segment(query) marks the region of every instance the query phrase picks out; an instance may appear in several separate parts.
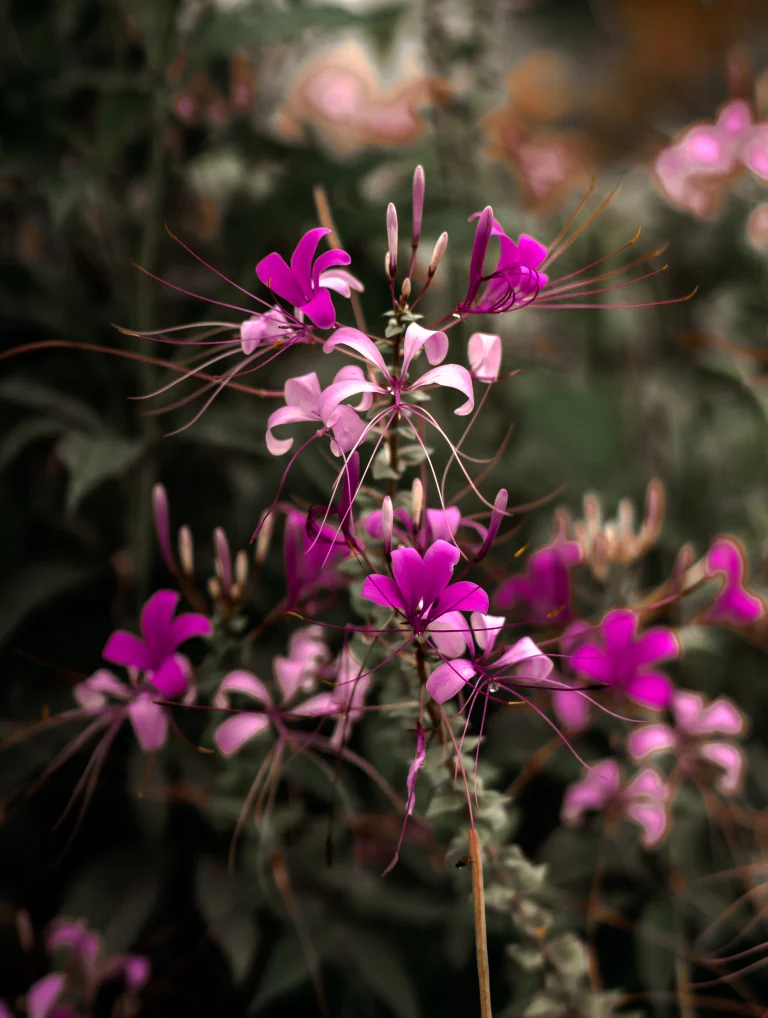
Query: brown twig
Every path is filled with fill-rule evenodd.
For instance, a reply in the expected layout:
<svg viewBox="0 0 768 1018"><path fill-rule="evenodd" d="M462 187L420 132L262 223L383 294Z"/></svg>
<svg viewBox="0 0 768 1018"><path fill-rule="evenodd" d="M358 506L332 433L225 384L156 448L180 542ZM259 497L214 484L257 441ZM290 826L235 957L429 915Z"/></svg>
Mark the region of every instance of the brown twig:
<svg viewBox="0 0 768 1018"><path fill-rule="evenodd" d="M476 828L471 826L469 834L469 852L471 864L477 963L480 995L480 1008L481 1018L492 1018L486 924L482 851Z"/></svg>
<svg viewBox="0 0 768 1018"><path fill-rule="evenodd" d="M314 199L317 212L321 225L331 231L328 238L332 246L341 248L342 244L335 226L332 216L326 192L322 185L317 185L313 190ZM350 300L357 328L362 332L367 334L367 331L361 303L358 295L353 289L350 294Z"/></svg>

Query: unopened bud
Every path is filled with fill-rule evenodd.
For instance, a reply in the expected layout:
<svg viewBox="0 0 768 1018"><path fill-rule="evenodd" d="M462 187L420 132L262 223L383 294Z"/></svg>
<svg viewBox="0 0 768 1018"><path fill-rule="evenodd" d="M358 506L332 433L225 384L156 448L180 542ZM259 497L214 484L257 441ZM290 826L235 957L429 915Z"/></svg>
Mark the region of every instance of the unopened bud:
<svg viewBox="0 0 768 1018"><path fill-rule="evenodd" d="M428 267L428 276L431 278L435 274L447 247L448 241L448 232L443 232L439 237L435 245Z"/></svg>
<svg viewBox="0 0 768 1018"><path fill-rule="evenodd" d="M192 576L194 571L194 547L192 533L188 526L184 525L179 528L178 535L178 549L182 572L188 576Z"/></svg>
<svg viewBox="0 0 768 1018"><path fill-rule="evenodd" d="M153 513L156 531L161 555L169 571L175 574L176 570L171 549L169 514L169 507L166 489L163 484L159 483L154 485L152 492Z"/></svg>
<svg viewBox="0 0 768 1018"><path fill-rule="evenodd" d="M209 577L207 584L207 588L210 596L214 601L220 597L221 593L221 587L219 581L214 577Z"/></svg>
<svg viewBox="0 0 768 1018"><path fill-rule="evenodd" d="M506 510L508 499L508 493L506 489L500 489L496 496L486 536L480 549L476 556L476 561L479 561L487 555L491 548L500 528L503 519L506 514Z"/></svg>
<svg viewBox="0 0 768 1018"><path fill-rule="evenodd" d="M388 243L388 260L387 264L389 277L393 278L396 274L397 264L398 240L398 224L396 208L394 204L390 203L387 208L386 219L386 224Z"/></svg>
<svg viewBox="0 0 768 1018"><path fill-rule="evenodd" d="M415 529L418 530L421 523L421 519L424 507L424 493L422 484L419 478L414 478L412 486L412 503L411 516Z"/></svg>
<svg viewBox="0 0 768 1018"><path fill-rule="evenodd" d="M245 551L241 549L237 553L234 564L234 570L236 582L241 592L247 583L249 570L248 557Z"/></svg>
<svg viewBox="0 0 768 1018"><path fill-rule="evenodd" d="M593 541L600 530L602 525L602 508L601 503L598 497L592 493L588 493L583 496L584 518L587 539Z"/></svg>
<svg viewBox="0 0 768 1018"><path fill-rule="evenodd" d="M268 511L263 515L258 527L258 534L254 556L255 563L260 566L264 563L270 546L274 528L274 513Z"/></svg>
<svg viewBox="0 0 768 1018"><path fill-rule="evenodd" d="M226 535L222 528L216 528L213 534L215 553L215 565L217 576L221 582L224 593L228 594L230 590L232 580L230 551Z"/></svg>
<svg viewBox="0 0 768 1018"><path fill-rule="evenodd" d="M621 540L634 535L634 528L635 518L634 508L631 501L626 498L622 498L619 502L617 515L618 529L618 533Z"/></svg>
<svg viewBox="0 0 768 1018"><path fill-rule="evenodd" d="M645 517L641 532L643 543L646 548L651 546L659 536L663 523L665 512L665 491L663 483L657 478L653 478L649 484L646 492Z"/></svg>
<svg viewBox="0 0 768 1018"><path fill-rule="evenodd" d="M386 496L383 501L382 508L382 530L383 540L386 554L389 558L392 548L392 543L394 514L392 501L390 496Z"/></svg>
<svg viewBox="0 0 768 1018"><path fill-rule="evenodd" d="M423 167L419 164L414 171L413 186L413 206L412 229L412 247L415 249L418 245L420 236L425 192L425 176Z"/></svg>
<svg viewBox="0 0 768 1018"><path fill-rule="evenodd" d="M410 277L406 277L402 284L401 289L401 297L404 302L408 302L407 301L410 296L412 288Z"/></svg>
<svg viewBox="0 0 768 1018"><path fill-rule="evenodd" d="M20 909L16 914L16 926L18 938L23 951L30 952L34 947L34 932L29 912L24 909Z"/></svg>

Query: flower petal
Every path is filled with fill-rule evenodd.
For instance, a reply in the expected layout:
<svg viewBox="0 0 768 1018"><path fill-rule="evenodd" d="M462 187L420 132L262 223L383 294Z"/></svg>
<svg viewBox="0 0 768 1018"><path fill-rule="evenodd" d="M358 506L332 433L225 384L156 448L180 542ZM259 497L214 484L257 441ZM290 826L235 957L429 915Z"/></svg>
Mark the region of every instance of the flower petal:
<svg viewBox="0 0 768 1018"><path fill-rule="evenodd" d="M218 708L228 708L231 702L229 697L233 693L240 693L249 697L266 706L271 706L271 697L267 688L261 680L250 672L243 670L235 670L228 673L222 681L213 699L213 705Z"/></svg>
<svg viewBox="0 0 768 1018"><path fill-rule="evenodd" d="M312 282L315 289L325 285L322 281L322 277L335 275L329 270L339 266L348 266L351 262L351 257L347 252L341 249L330 249L317 257L312 268ZM350 273L345 273L349 278L354 280ZM349 295L349 284L347 284L347 298Z"/></svg>
<svg viewBox="0 0 768 1018"><path fill-rule="evenodd" d="M438 599L450 582L454 568L460 558L461 554L457 546L441 539L437 539L427 550L424 556L421 572L421 586L419 597L423 598L425 609ZM400 555L400 551L393 553L393 574L395 569L394 560L395 555Z"/></svg>
<svg viewBox="0 0 768 1018"><path fill-rule="evenodd" d="M502 631L506 621L505 617L488 615L478 612L473 612L470 617L471 629L478 647L487 654L491 653L498 637Z"/></svg>
<svg viewBox="0 0 768 1018"><path fill-rule="evenodd" d="M584 730L589 726L591 713L589 700L577 689L555 689L552 694L552 704L554 713L570 733L576 734Z"/></svg>
<svg viewBox="0 0 768 1018"><path fill-rule="evenodd" d="M273 435L272 429L277 426L294 423L311 422L319 423L321 419L318 414L290 406L284 406L274 411L267 420L267 427L265 439L268 450L271 454L276 456L285 454L294 444L294 438L280 439Z"/></svg>
<svg viewBox="0 0 768 1018"><path fill-rule="evenodd" d="M403 389L404 393L433 384L456 389L467 397L467 401L453 412L457 415L466 416L474 410L474 399L471 376L465 367L453 364L439 366L429 370L413 383Z"/></svg>
<svg viewBox="0 0 768 1018"><path fill-rule="evenodd" d="M691 729L691 733L699 736L716 734L729 735L741 735L745 729L745 717L731 701L724 697L719 697L703 710L695 726Z"/></svg>
<svg viewBox="0 0 768 1018"><path fill-rule="evenodd" d="M166 658L158 669L149 673L148 677L157 690L166 697L171 698L179 696L187 691L191 674L191 667L186 657L177 653Z"/></svg>
<svg viewBox="0 0 768 1018"><path fill-rule="evenodd" d="M624 791L625 799L633 799L643 797L664 801L670 799L670 790L659 771L652 767L646 767L636 774L634 778L629 782Z"/></svg>
<svg viewBox="0 0 768 1018"><path fill-rule="evenodd" d="M28 990L26 996L27 1018L49 1018L53 1006L61 994L64 988L66 977L64 973L53 972L36 981Z"/></svg>
<svg viewBox="0 0 768 1018"><path fill-rule="evenodd" d="M269 719L267 715L254 712L244 712L227 718L216 730L213 736L214 741L220 752L227 757L232 756L249 740L257 736L269 727Z"/></svg>
<svg viewBox="0 0 768 1018"><path fill-rule="evenodd" d="M318 227L307 231L297 244L291 258L291 270L299 286L304 292L304 300L307 300L312 292L312 265L320 240L331 232L327 227Z"/></svg>
<svg viewBox="0 0 768 1018"><path fill-rule="evenodd" d="M603 648L595 644L585 643L577 648L571 657L570 663L573 671L596 681L610 683L614 673L612 661L608 659Z"/></svg>
<svg viewBox="0 0 768 1018"><path fill-rule="evenodd" d="M329 353L339 345L347 347L360 355L380 371L385 379L390 380L390 376L381 353L371 339L359 330L349 327L342 327L335 331L326 341L323 346L324 353Z"/></svg>
<svg viewBox="0 0 768 1018"><path fill-rule="evenodd" d="M426 685L427 691L436 702L442 703L454 697L476 674L476 669L473 663L464 659L458 659L449 662L445 662L438 665L428 678Z"/></svg>
<svg viewBox="0 0 768 1018"><path fill-rule="evenodd" d="M599 811L618 793L620 785L620 774L618 764L614 759L608 759L595 764L591 771L579 782L571 785L565 791L561 811L563 822L570 825L577 825L581 823L585 813L589 811Z"/></svg>
<svg viewBox="0 0 768 1018"><path fill-rule="evenodd" d="M660 672L640 672L632 677L627 683L625 689L627 697L637 703L655 710L664 709L670 702L673 691L671 680L664 674Z"/></svg>
<svg viewBox="0 0 768 1018"><path fill-rule="evenodd" d="M295 306L300 306L307 298L291 270L281 255L273 252L261 260L256 267L256 274L260 281L278 296Z"/></svg>
<svg viewBox="0 0 768 1018"><path fill-rule="evenodd" d="M391 567L394 580L401 594L406 613L410 615L416 612L419 602L423 602L423 611L428 608L432 601L427 601L425 595L426 581L426 572L422 558L414 548L399 548L392 553L391 560Z"/></svg>
<svg viewBox="0 0 768 1018"><path fill-rule="evenodd" d="M403 345L403 356L401 368L401 377L406 377L412 360L424 346L429 364L438 365L445 357L448 350L448 337L444 332L427 329L415 323L411 323L406 330Z"/></svg>
<svg viewBox="0 0 768 1018"><path fill-rule="evenodd" d="M703 743L699 748L699 755L722 769L723 773L715 782L716 787L724 794L728 795L737 793L740 789L746 762L742 749L730 743L713 741Z"/></svg>
<svg viewBox="0 0 768 1018"><path fill-rule="evenodd" d="M442 540L450 543L458 530L461 520L461 510L455 506L449 506L444 509L425 509L427 536L430 541Z"/></svg>
<svg viewBox="0 0 768 1018"><path fill-rule="evenodd" d="M458 657L468 651L472 651L472 643L467 622L462 612L448 612L427 626L427 631L436 647L444 657L453 658Z"/></svg>
<svg viewBox="0 0 768 1018"><path fill-rule="evenodd" d="M642 829L643 833L641 839L645 848L649 849L657 845L666 833L668 822L666 805L650 803L632 803L626 807L625 812L626 816L638 824Z"/></svg>
<svg viewBox="0 0 768 1018"><path fill-rule="evenodd" d="M322 420L326 421L343 400L352 396L364 393L386 394L387 390L375 383L370 382L364 379L350 379L332 383L324 390L320 404L320 415Z"/></svg>
<svg viewBox="0 0 768 1018"><path fill-rule="evenodd" d="M134 699L127 707L127 712L138 742L145 751L151 752L160 748L166 741L168 729L168 716L167 709L153 701L151 694L143 693Z"/></svg>
<svg viewBox="0 0 768 1018"><path fill-rule="evenodd" d="M372 574L364 580L361 592L362 597L380 606L393 608L405 612L406 605L398 586L392 578L384 574Z"/></svg>
<svg viewBox="0 0 768 1018"><path fill-rule="evenodd" d="M433 610L434 620L450 611L457 610L470 612L475 611L487 614L489 607L489 599L487 593L474 582L461 580L448 586L444 592L439 598Z"/></svg>
<svg viewBox="0 0 768 1018"><path fill-rule="evenodd" d="M366 429L366 425L353 408L346 405L340 405L333 410L324 421L326 427L330 428L334 437L332 448L336 456L342 453L349 453L356 449L359 444Z"/></svg>
<svg viewBox="0 0 768 1018"><path fill-rule="evenodd" d="M507 649L495 663L493 668L510 667L520 664L525 661L533 661L540 658L542 667L538 669L544 673L542 677L546 677L552 670L553 666L551 661L540 649L530 637L524 637L517 641L511 648Z"/></svg>
<svg viewBox="0 0 768 1018"><path fill-rule="evenodd" d="M332 290L347 298L350 298L352 289L358 292L364 292L364 285L351 273L341 268L336 269L331 269L321 272L317 277L317 281L316 285L322 287Z"/></svg>
<svg viewBox="0 0 768 1018"><path fill-rule="evenodd" d="M104 659L113 663L144 670L151 667L151 660L144 643L138 636L123 630L118 630L111 635L102 653Z"/></svg>
<svg viewBox="0 0 768 1018"><path fill-rule="evenodd" d="M174 649L189 639L200 637L211 637L213 630L211 620L202 613L184 613L172 620L170 628L170 638Z"/></svg>
<svg viewBox="0 0 768 1018"><path fill-rule="evenodd" d="M497 380L500 372L501 356L501 339L498 335L476 332L468 340L468 356L472 375L480 381L489 383Z"/></svg>
<svg viewBox="0 0 768 1018"><path fill-rule="evenodd" d="M329 290L320 287L308 302L299 305L301 310L319 329L329 329L333 327L336 321L336 313Z"/></svg>
<svg viewBox="0 0 768 1018"><path fill-rule="evenodd" d="M671 710L675 720L676 727L687 733L694 729L700 715L704 709L705 699L700 693L687 690L676 690L671 701Z"/></svg>
<svg viewBox="0 0 768 1018"><path fill-rule="evenodd" d="M304 375L292 377L287 380L284 387L284 397L287 406L299 408L318 416L321 388L316 372L310 372Z"/></svg>
<svg viewBox="0 0 768 1018"><path fill-rule="evenodd" d="M99 669L87 679L77 684L73 689L73 695L78 704L86 710L97 710L103 708L107 703L107 694L121 700L128 699L131 695L131 689L107 669Z"/></svg>
<svg viewBox="0 0 768 1018"><path fill-rule="evenodd" d="M163 659L174 650L170 637L171 623L180 599L180 594L174 590L157 590L146 602L141 612L140 629L153 668L159 667Z"/></svg>
<svg viewBox="0 0 768 1018"><path fill-rule="evenodd" d="M641 760L655 753L672 750L678 745L674 732L669 726L662 724L644 724L630 733L626 741L626 747L631 757L635 760Z"/></svg>

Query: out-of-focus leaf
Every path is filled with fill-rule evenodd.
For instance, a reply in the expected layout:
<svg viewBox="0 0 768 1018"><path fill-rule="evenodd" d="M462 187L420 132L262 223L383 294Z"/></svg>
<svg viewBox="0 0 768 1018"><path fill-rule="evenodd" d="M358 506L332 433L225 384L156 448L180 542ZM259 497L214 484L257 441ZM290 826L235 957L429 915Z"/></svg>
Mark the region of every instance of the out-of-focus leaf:
<svg viewBox="0 0 768 1018"><path fill-rule="evenodd" d="M78 399L45 384L25 377L17 376L12 378L7 378L0 382L0 400L5 400L32 409L42 410L48 414L57 416L68 426L76 425L85 429L94 430L103 427L103 422L94 409Z"/></svg>
<svg viewBox="0 0 768 1018"><path fill-rule="evenodd" d="M0 642L4 641L11 632L20 624L27 614L63 592L85 581L92 574L89 567L64 561L46 561L26 565L18 575L4 578L0 600Z"/></svg>
<svg viewBox="0 0 768 1018"><path fill-rule="evenodd" d="M8 430L0 443L0 472L17 458L26 447L36 441L43 438L49 438L60 433L64 427L62 423L49 418L28 418Z"/></svg>
<svg viewBox="0 0 768 1018"><path fill-rule="evenodd" d="M310 979L310 974L297 937L286 935L277 942L265 966L251 1009L250 1014L257 1015L266 1004L297 988Z"/></svg>
<svg viewBox="0 0 768 1018"><path fill-rule="evenodd" d="M235 979L240 981L247 972L257 946L257 933L248 904L249 898L243 895L242 880L226 872L224 868L202 858L198 864L196 885L197 899L202 915L209 925L209 932L218 943L226 956Z"/></svg>
<svg viewBox="0 0 768 1018"><path fill-rule="evenodd" d="M637 967L643 981L643 985L655 993L662 994L669 990L674 979L675 955L669 944L657 942L667 940L674 934L675 922L673 906L668 900L656 899L647 906L637 929ZM659 1013L666 1013L666 1006L659 1005Z"/></svg>
<svg viewBox="0 0 768 1018"><path fill-rule="evenodd" d="M397 954L393 952L388 943L372 934L358 930L350 930L345 934L344 947L348 961L368 990L386 1004L397 1018L419 1018L420 1012L417 994L410 975Z"/></svg>
<svg viewBox="0 0 768 1018"><path fill-rule="evenodd" d="M145 448L143 442L114 435L88 435L78 432L68 432L56 443L55 454L68 469L70 477L67 499L67 510L72 511L82 499L104 481L121 475L138 461Z"/></svg>

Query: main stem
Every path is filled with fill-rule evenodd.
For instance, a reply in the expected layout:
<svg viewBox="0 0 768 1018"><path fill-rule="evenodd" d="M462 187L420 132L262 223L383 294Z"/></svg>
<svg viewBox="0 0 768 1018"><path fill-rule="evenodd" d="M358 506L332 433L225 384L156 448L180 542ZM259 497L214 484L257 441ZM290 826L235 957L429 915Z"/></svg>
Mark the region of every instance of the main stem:
<svg viewBox="0 0 768 1018"><path fill-rule="evenodd" d="M486 924L482 851L476 828L471 826L469 834L469 849L471 866L477 965L479 982L481 1018L492 1018Z"/></svg>

